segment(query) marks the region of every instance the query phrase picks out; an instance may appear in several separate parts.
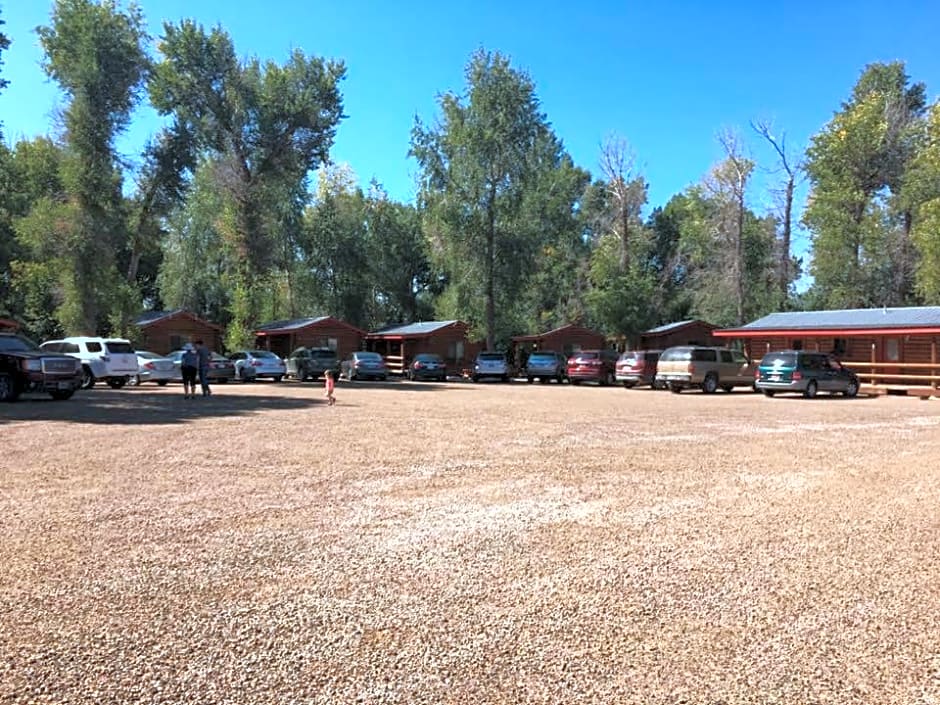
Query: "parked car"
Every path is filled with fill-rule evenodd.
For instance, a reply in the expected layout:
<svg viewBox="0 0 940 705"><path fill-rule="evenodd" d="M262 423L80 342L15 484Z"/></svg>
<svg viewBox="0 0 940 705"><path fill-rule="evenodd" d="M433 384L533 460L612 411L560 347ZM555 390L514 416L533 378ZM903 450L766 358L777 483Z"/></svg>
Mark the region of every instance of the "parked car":
<svg viewBox="0 0 940 705"><path fill-rule="evenodd" d="M173 359L152 352L140 350L136 351L138 361L138 373L130 378L130 384L139 385L145 382L154 382L160 386L164 386L175 377L176 367Z"/></svg>
<svg viewBox="0 0 940 705"><path fill-rule="evenodd" d="M434 380L442 382L446 380L447 373L446 364L441 356L433 353L421 353L416 356L408 367L406 375L408 379L413 381L420 380Z"/></svg>
<svg viewBox="0 0 940 705"><path fill-rule="evenodd" d="M833 394L840 393L848 397L855 397L858 393L860 384L857 375L851 370L842 365L836 358L828 354L804 351L785 350L767 353L761 361L756 374L756 387L769 397L779 393L789 392L802 393L805 398L814 398L819 390Z"/></svg>
<svg viewBox="0 0 940 705"><path fill-rule="evenodd" d="M539 350L530 353L525 365L524 374L530 384L537 378L541 383L546 383L553 379L560 383L567 381L567 357L562 353L551 351Z"/></svg>
<svg viewBox="0 0 940 705"><path fill-rule="evenodd" d="M241 381L252 381L263 378L271 378L275 382L280 382L286 374L286 366L283 360L274 353L266 350L242 350L229 354L229 360L234 363L234 376Z"/></svg>
<svg viewBox="0 0 940 705"><path fill-rule="evenodd" d="M679 346L666 349L661 355L657 367L656 381L668 387L672 392L677 393L690 388L699 388L706 393L713 393L720 388L727 392L738 386L754 388L757 365L749 361L741 352L725 348L697 346Z"/></svg>
<svg viewBox="0 0 940 705"><path fill-rule="evenodd" d="M616 364L619 355L615 350L607 349L600 350L587 350L575 353L567 360L567 372L570 383L576 385L586 381L593 381L605 386L613 384L615 380Z"/></svg>
<svg viewBox="0 0 940 705"><path fill-rule="evenodd" d="M91 389L99 379L115 389L119 389L127 384L131 376L136 375L138 370L138 359L129 340L94 337L69 337L58 340L45 341L40 347L45 351L69 355L81 361L83 373L82 388Z"/></svg>
<svg viewBox="0 0 940 705"><path fill-rule="evenodd" d="M327 370L332 370L335 375L339 374L340 362L335 351L329 348L312 348L302 347L293 351L285 361L287 377L293 377L302 382L310 379L315 380L323 376Z"/></svg>
<svg viewBox="0 0 940 705"><path fill-rule="evenodd" d="M11 333L0 333L0 402L14 402L24 393L47 393L55 400L66 400L73 396L74 392L81 387L83 375L81 362L74 357L43 350L32 341L20 335Z"/></svg>
<svg viewBox="0 0 940 705"><path fill-rule="evenodd" d="M626 351L621 354L616 364L615 380L622 383L625 388L632 388L637 386L648 385L654 388L662 388L661 384L656 382L656 371L661 352L657 350L636 350L634 351Z"/></svg>
<svg viewBox="0 0 940 705"><path fill-rule="evenodd" d="M515 374L505 353L493 351L479 352L475 360L471 378L473 382L477 382L483 379L498 379L504 382L509 382Z"/></svg>
<svg viewBox="0 0 940 705"><path fill-rule="evenodd" d="M211 352L208 373L208 378L210 382L221 383L227 383L235 378L235 367L234 362L217 352ZM172 360L174 364L174 369L172 381L177 382L182 382L181 366L182 350L177 350L168 354L167 358Z"/></svg>
<svg viewBox="0 0 940 705"><path fill-rule="evenodd" d="M346 377L350 381L362 379L378 379L383 381L388 378L388 369L384 360L378 352L357 351L349 354L341 363L341 375Z"/></svg>

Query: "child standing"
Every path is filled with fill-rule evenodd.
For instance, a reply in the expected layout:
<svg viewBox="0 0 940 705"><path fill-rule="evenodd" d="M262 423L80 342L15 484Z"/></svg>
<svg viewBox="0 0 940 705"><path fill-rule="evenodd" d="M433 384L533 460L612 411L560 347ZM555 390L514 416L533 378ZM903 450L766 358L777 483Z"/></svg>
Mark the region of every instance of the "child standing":
<svg viewBox="0 0 940 705"><path fill-rule="evenodd" d="M328 401L328 405L331 406L335 404L334 390L335 384L334 374L332 370L326 370L324 374L326 395Z"/></svg>

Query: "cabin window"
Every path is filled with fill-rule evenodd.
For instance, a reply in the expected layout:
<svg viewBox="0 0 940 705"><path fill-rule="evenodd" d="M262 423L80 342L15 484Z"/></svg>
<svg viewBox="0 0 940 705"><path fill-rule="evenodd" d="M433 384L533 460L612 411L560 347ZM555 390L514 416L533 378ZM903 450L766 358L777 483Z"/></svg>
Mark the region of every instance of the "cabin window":
<svg viewBox="0 0 940 705"><path fill-rule="evenodd" d="M182 337L178 335L170 335L170 350L176 350L181 349L183 345Z"/></svg>
<svg viewBox="0 0 940 705"><path fill-rule="evenodd" d="M900 360L900 350L899 339L895 338L887 338L884 342L885 359L890 362L896 362Z"/></svg>
<svg viewBox="0 0 940 705"><path fill-rule="evenodd" d="M462 360L464 356L464 341L452 341L448 343L448 358L452 360Z"/></svg>
<svg viewBox="0 0 940 705"><path fill-rule="evenodd" d="M843 338L835 338L833 348L833 354L837 356L842 356L846 354L847 348L847 339Z"/></svg>
<svg viewBox="0 0 940 705"><path fill-rule="evenodd" d="M800 339L794 339L791 345L791 349L796 350L802 350L803 348L803 341Z"/></svg>
<svg viewBox="0 0 940 705"><path fill-rule="evenodd" d="M327 347L335 352L338 348L338 342L337 338L328 338L327 343Z"/></svg>

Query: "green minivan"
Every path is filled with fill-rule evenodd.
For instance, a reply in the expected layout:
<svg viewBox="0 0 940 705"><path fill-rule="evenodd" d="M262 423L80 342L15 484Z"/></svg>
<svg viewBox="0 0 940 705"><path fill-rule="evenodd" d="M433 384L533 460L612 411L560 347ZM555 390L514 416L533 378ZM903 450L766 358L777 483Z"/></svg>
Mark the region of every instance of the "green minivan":
<svg viewBox="0 0 940 705"><path fill-rule="evenodd" d="M768 352L761 361L756 374L755 386L770 398L779 392L791 392L802 393L805 398L814 398L819 390L831 393L841 393L848 397L857 396L859 389L859 380L855 373L841 364L834 356L823 353L791 350Z"/></svg>

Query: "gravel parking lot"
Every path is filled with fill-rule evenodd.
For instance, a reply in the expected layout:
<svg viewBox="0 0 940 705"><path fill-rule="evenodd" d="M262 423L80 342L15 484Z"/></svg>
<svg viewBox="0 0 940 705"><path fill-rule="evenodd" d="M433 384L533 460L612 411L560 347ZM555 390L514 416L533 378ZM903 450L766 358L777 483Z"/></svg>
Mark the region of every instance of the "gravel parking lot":
<svg viewBox="0 0 940 705"><path fill-rule="evenodd" d="M906 398L768 398L745 392L711 395L551 385L340 383L336 407L326 407L319 385L219 385L213 398L184 401L179 387L84 391L68 402L28 401L0 407L0 703L684 703L940 703L940 403Z"/></svg>

